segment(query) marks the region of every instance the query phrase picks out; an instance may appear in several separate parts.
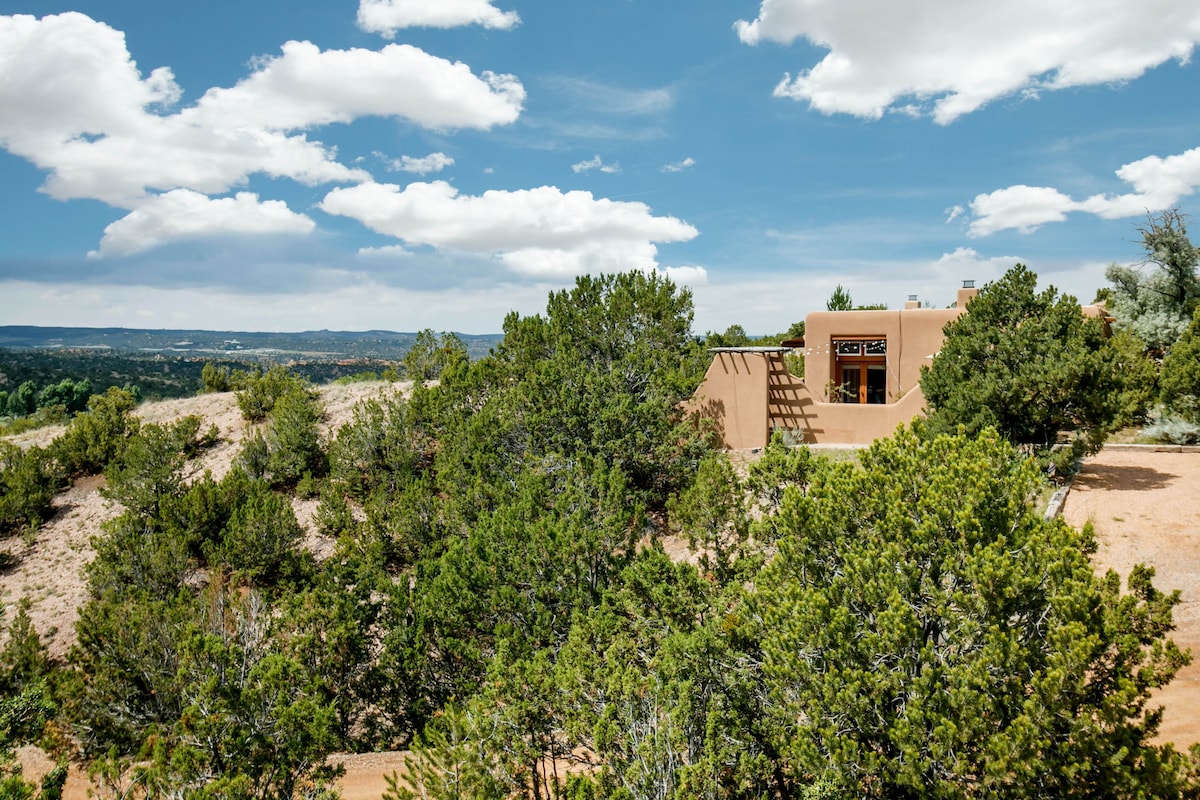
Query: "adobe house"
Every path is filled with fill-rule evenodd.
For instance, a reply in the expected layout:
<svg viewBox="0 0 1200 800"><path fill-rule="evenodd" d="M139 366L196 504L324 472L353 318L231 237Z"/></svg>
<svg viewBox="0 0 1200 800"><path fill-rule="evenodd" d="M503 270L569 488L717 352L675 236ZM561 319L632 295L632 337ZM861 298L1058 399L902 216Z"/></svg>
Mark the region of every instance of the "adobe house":
<svg viewBox="0 0 1200 800"><path fill-rule="evenodd" d="M804 339L784 341L779 347L713 348L714 358L687 408L717 422L727 449L762 449L775 429L790 430L796 439L808 444L868 444L878 438L890 436L898 426L925 412L925 401L919 385L921 367L930 365L942 345L945 325L967 311L968 304L978 293L973 281L964 281L953 307L944 309L924 308L912 295L901 310L816 311L807 315ZM805 378L797 378L788 371L784 356L799 351L804 355ZM1083 306L1087 316L1105 316L1103 307Z"/></svg>

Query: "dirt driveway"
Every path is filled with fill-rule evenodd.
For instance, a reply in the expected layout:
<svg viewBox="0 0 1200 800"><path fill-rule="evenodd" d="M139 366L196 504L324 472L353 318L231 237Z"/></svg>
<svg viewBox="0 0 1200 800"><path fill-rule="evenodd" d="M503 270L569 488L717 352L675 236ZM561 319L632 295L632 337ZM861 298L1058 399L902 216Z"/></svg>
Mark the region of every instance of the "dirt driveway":
<svg viewBox="0 0 1200 800"><path fill-rule="evenodd" d="M1180 589L1182 601L1174 610L1176 630L1171 637L1182 647L1191 649L1196 661L1179 672L1174 681L1156 696L1166 710L1158 739L1184 749L1200 740L1200 452L1158 452L1110 447L1088 460L1068 496L1062 513L1066 522L1078 527L1091 520L1097 536L1096 568L1100 573L1114 568L1124 579L1137 562L1156 568L1155 587L1165 592Z"/></svg>

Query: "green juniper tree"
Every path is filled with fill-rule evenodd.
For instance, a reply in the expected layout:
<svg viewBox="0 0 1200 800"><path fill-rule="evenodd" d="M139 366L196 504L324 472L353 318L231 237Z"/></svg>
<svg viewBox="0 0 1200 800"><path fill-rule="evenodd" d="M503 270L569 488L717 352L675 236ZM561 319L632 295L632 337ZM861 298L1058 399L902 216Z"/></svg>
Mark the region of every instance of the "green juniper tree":
<svg viewBox="0 0 1200 800"><path fill-rule="evenodd" d="M1163 363L1160 384L1161 400L1168 409L1192 423L1200 424L1200 309L1198 307L1190 324L1180 337Z"/></svg>
<svg viewBox="0 0 1200 800"><path fill-rule="evenodd" d="M62 471L47 451L34 447L24 451L8 442L0 442L0 538L23 531L34 530L53 513L52 501L58 489L65 485Z"/></svg>
<svg viewBox="0 0 1200 800"><path fill-rule="evenodd" d="M403 359L404 374L408 379L422 383L439 379L444 370L456 362L468 360L466 344L456 334L445 332L436 335L431 329L424 329L417 334L416 340Z"/></svg>
<svg viewBox="0 0 1200 800"><path fill-rule="evenodd" d="M800 781L825 780L846 796L883 798L1184 797L1187 765L1171 747L1152 744L1160 716L1150 705L1150 692L1166 683L1189 658L1166 637L1179 594L1163 595L1151 585L1152 570L1139 567L1129 576L1129 593L1122 593L1117 574L1096 577L1089 556L1095 547L1089 531L1077 532L1059 520L1045 521L1029 504L1038 486L1037 471L993 430L970 437L962 434L922 439L907 430L864 451L861 468L843 464L822 472L805 493L790 489L777 516L779 554L757 581L749 607L761 622L766 677L786 763Z"/></svg>
<svg viewBox="0 0 1200 800"><path fill-rule="evenodd" d="M51 444L51 452L68 475L75 476L100 473L122 453L127 442L139 429L141 423L132 413L137 401L133 392L111 386L103 395L93 395L88 402L88 410L78 415L72 420L65 433Z"/></svg>
<svg viewBox="0 0 1200 800"><path fill-rule="evenodd" d="M1078 456L1098 450L1120 413L1126 385L1137 373L1122 370L1116 352L1105 336L1101 320L1085 318L1077 301L1050 288L1038 293L1036 275L1019 263L998 280L985 286L972 301L969 311L946 325L944 342L931 366L922 369L920 385L930 409L927 430L931 433L949 433L962 426L972 435L992 426L1010 441L1048 458L1062 431L1075 433L1071 446L1053 458L1058 468L1066 467Z"/></svg>

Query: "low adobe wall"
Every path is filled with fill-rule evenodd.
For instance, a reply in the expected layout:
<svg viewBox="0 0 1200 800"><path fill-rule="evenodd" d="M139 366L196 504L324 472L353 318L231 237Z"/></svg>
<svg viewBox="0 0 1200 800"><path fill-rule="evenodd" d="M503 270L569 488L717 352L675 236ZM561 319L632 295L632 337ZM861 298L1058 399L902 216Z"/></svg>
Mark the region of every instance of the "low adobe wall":
<svg viewBox="0 0 1200 800"><path fill-rule="evenodd" d="M750 449L764 447L770 435L770 418L768 412L769 383L773 365L767 353L752 351L717 351L704 379L686 406L687 410L715 423L725 447L732 449Z"/></svg>
<svg viewBox="0 0 1200 800"><path fill-rule="evenodd" d="M808 408L808 412L798 421L802 424L793 428L798 434L803 434L803 442L810 444L869 444L880 438L891 436L900 425L909 423L915 418L925 413L925 401L919 387L908 391L897 403L876 405L844 403L812 403Z"/></svg>
<svg viewBox="0 0 1200 800"><path fill-rule="evenodd" d="M765 447L775 429L793 430L797 438L812 444L868 444L878 438L889 436L901 425L924 413L925 402L918 386L892 404L866 405L822 402L823 398L813 393L806 382L788 373L781 349L717 351L703 381L684 408L716 423L724 446L730 449L755 449Z"/></svg>

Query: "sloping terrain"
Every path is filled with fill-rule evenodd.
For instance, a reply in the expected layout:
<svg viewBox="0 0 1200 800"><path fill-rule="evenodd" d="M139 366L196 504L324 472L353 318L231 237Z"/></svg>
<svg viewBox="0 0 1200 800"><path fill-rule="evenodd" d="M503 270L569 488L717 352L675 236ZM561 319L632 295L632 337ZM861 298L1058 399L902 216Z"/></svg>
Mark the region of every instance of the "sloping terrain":
<svg viewBox="0 0 1200 800"><path fill-rule="evenodd" d="M31 619L53 657L63 657L73 642L77 610L86 600L85 565L92 559L91 537L100 532L101 523L118 515L119 509L100 495L103 477L82 478L55 499L56 515L29 540L13 539L0 543L0 547L18 557L15 566L0 573L0 597L7 622L21 597L29 597L32 603ZM250 427L240 416L234 393L220 393L140 405L136 413L146 422L165 423L193 414L204 419L204 428L214 423L220 431L220 442L190 465L197 475L208 469L217 480L228 472ZM332 436L351 416L354 406L361 400L385 392L409 389L409 383L388 384L379 382L324 386L319 389L326 413L322 434ZM310 524L316 501L293 501L299 522L309 531L308 546L318 553L330 544L322 541ZM64 431L60 425L31 431L8 439L20 446L46 446Z"/></svg>

